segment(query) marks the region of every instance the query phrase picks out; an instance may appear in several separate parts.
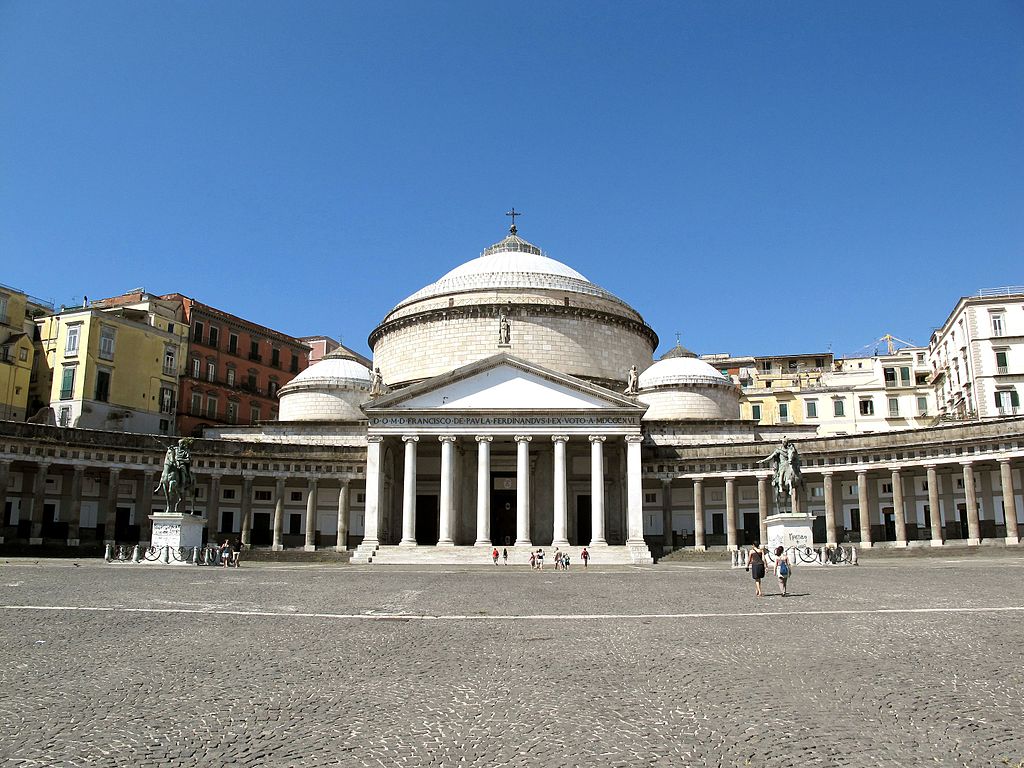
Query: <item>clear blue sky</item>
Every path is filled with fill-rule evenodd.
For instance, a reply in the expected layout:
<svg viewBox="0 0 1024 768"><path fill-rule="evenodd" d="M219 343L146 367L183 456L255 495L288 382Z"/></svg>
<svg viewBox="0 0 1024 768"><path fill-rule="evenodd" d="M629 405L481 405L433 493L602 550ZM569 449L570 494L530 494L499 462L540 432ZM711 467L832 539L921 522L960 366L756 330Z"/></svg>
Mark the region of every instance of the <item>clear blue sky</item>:
<svg viewBox="0 0 1024 768"><path fill-rule="evenodd" d="M503 236L510 205L519 208L521 235L637 307L669 348L677 330L694 351L745 354L856 350L886 332L923 343L963 293L1024 281L1024 10L1022 2L517 2L62 2L0 1L0 281L61 304L144 286L153 293L178 291L294 335L328 333L365 352L367 334L394 304Z"/></svg>

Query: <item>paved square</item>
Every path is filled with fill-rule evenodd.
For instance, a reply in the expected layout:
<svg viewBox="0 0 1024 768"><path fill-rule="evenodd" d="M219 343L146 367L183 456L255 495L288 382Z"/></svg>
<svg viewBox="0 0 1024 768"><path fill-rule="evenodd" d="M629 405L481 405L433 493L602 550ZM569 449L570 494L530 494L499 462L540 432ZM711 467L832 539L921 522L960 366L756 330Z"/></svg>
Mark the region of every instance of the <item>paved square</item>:
<svg viewBox="0 0 1024 768"><path fill-rule="evenodd" d="M748 574L713 565L532 572L525 568L419 569L252 565L235 570L15 560L0 566L0 639L6 658L0 674L0 765L37 766L131 765L372 766L880 765L1019 766L1024 759L1024 675L1021 670L1024 557L972 557L869 562L857 568L798 569L790 597L755 598Z"/></svg>

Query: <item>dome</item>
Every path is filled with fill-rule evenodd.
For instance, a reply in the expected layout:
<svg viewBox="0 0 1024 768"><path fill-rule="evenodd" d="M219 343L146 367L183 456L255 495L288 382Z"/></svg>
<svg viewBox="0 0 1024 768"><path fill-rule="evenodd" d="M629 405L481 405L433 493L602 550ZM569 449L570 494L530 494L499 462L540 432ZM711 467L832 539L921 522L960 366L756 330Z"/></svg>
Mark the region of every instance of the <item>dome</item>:
<svg viewBox="0 0 1024 768"><path fill-rule="evenodd" d="M359 405L369 397L370 371L346 350L341 348L324 356L321 360L300 373L279 391L280 406L279 421L357 421L363 418Z"/></svg>
<svg viewBox="0 0 1024 768"><path fill-rule="evenodd" d="M670 357L666 356L649 367L639 376L639 388L645 389L683 384L704 384L728 386L734 386L732 381L706 362L695 357L687 356L676 356Z"/></svg>
<svg viewBox="0 0 1024 768"><path fill-rule="evenodd" d="M398 304L396 309L413 302L441 295L470 291L500 289L535 289L563 291L599 297L623 303L614 295L593 283L580 273L563 263L544 255L541 249L512 233L503 240L485 249L480 256L453 269L434 282L421 289Z"/></svg>
<svg viewBox="0 0 1024 768"><path fill-rule="evenodd" d="M326 355L319 361L296 375L281 391L290 388L298 388L293 385L315 385L319 384L339 386L351 385L356 387L369 385L370 379L370 371L364 366L346 353L336 354L342 350L337 350Z"/></svg>

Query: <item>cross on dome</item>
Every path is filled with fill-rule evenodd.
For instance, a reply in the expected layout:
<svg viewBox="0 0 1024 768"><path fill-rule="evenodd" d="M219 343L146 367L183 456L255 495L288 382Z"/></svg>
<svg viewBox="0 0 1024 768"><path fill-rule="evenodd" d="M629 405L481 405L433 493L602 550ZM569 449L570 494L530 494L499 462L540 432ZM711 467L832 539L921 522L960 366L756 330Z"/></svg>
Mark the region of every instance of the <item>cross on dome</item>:
<svg viewBox="0 0 1024 768"><path fill-rule="evenodd" d="M504 215L511 217L512 222L509 231L513 235L517 234L517 228L515 222L515 216L521 216L523 212L517 212L513 206L511 210Z"/></svg>

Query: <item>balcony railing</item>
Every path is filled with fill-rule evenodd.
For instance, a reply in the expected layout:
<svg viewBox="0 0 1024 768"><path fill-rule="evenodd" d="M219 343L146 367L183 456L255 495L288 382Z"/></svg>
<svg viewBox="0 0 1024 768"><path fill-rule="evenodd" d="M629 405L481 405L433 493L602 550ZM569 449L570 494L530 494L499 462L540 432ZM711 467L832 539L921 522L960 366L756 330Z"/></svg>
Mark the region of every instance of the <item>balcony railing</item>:
<svg viewBox="0 0 1024 768"><path fill-rule="evenodd" d="M1001 406L997 408L998 415L1003 416L1016 415L1020 410L1019 406Z"/></svg>
<svg viewBox="0 0 1024 768"><path fill-rule="evenodd" d="M997 366L997 374L1002 375L1008 374L1008 366Z"/></svg>

